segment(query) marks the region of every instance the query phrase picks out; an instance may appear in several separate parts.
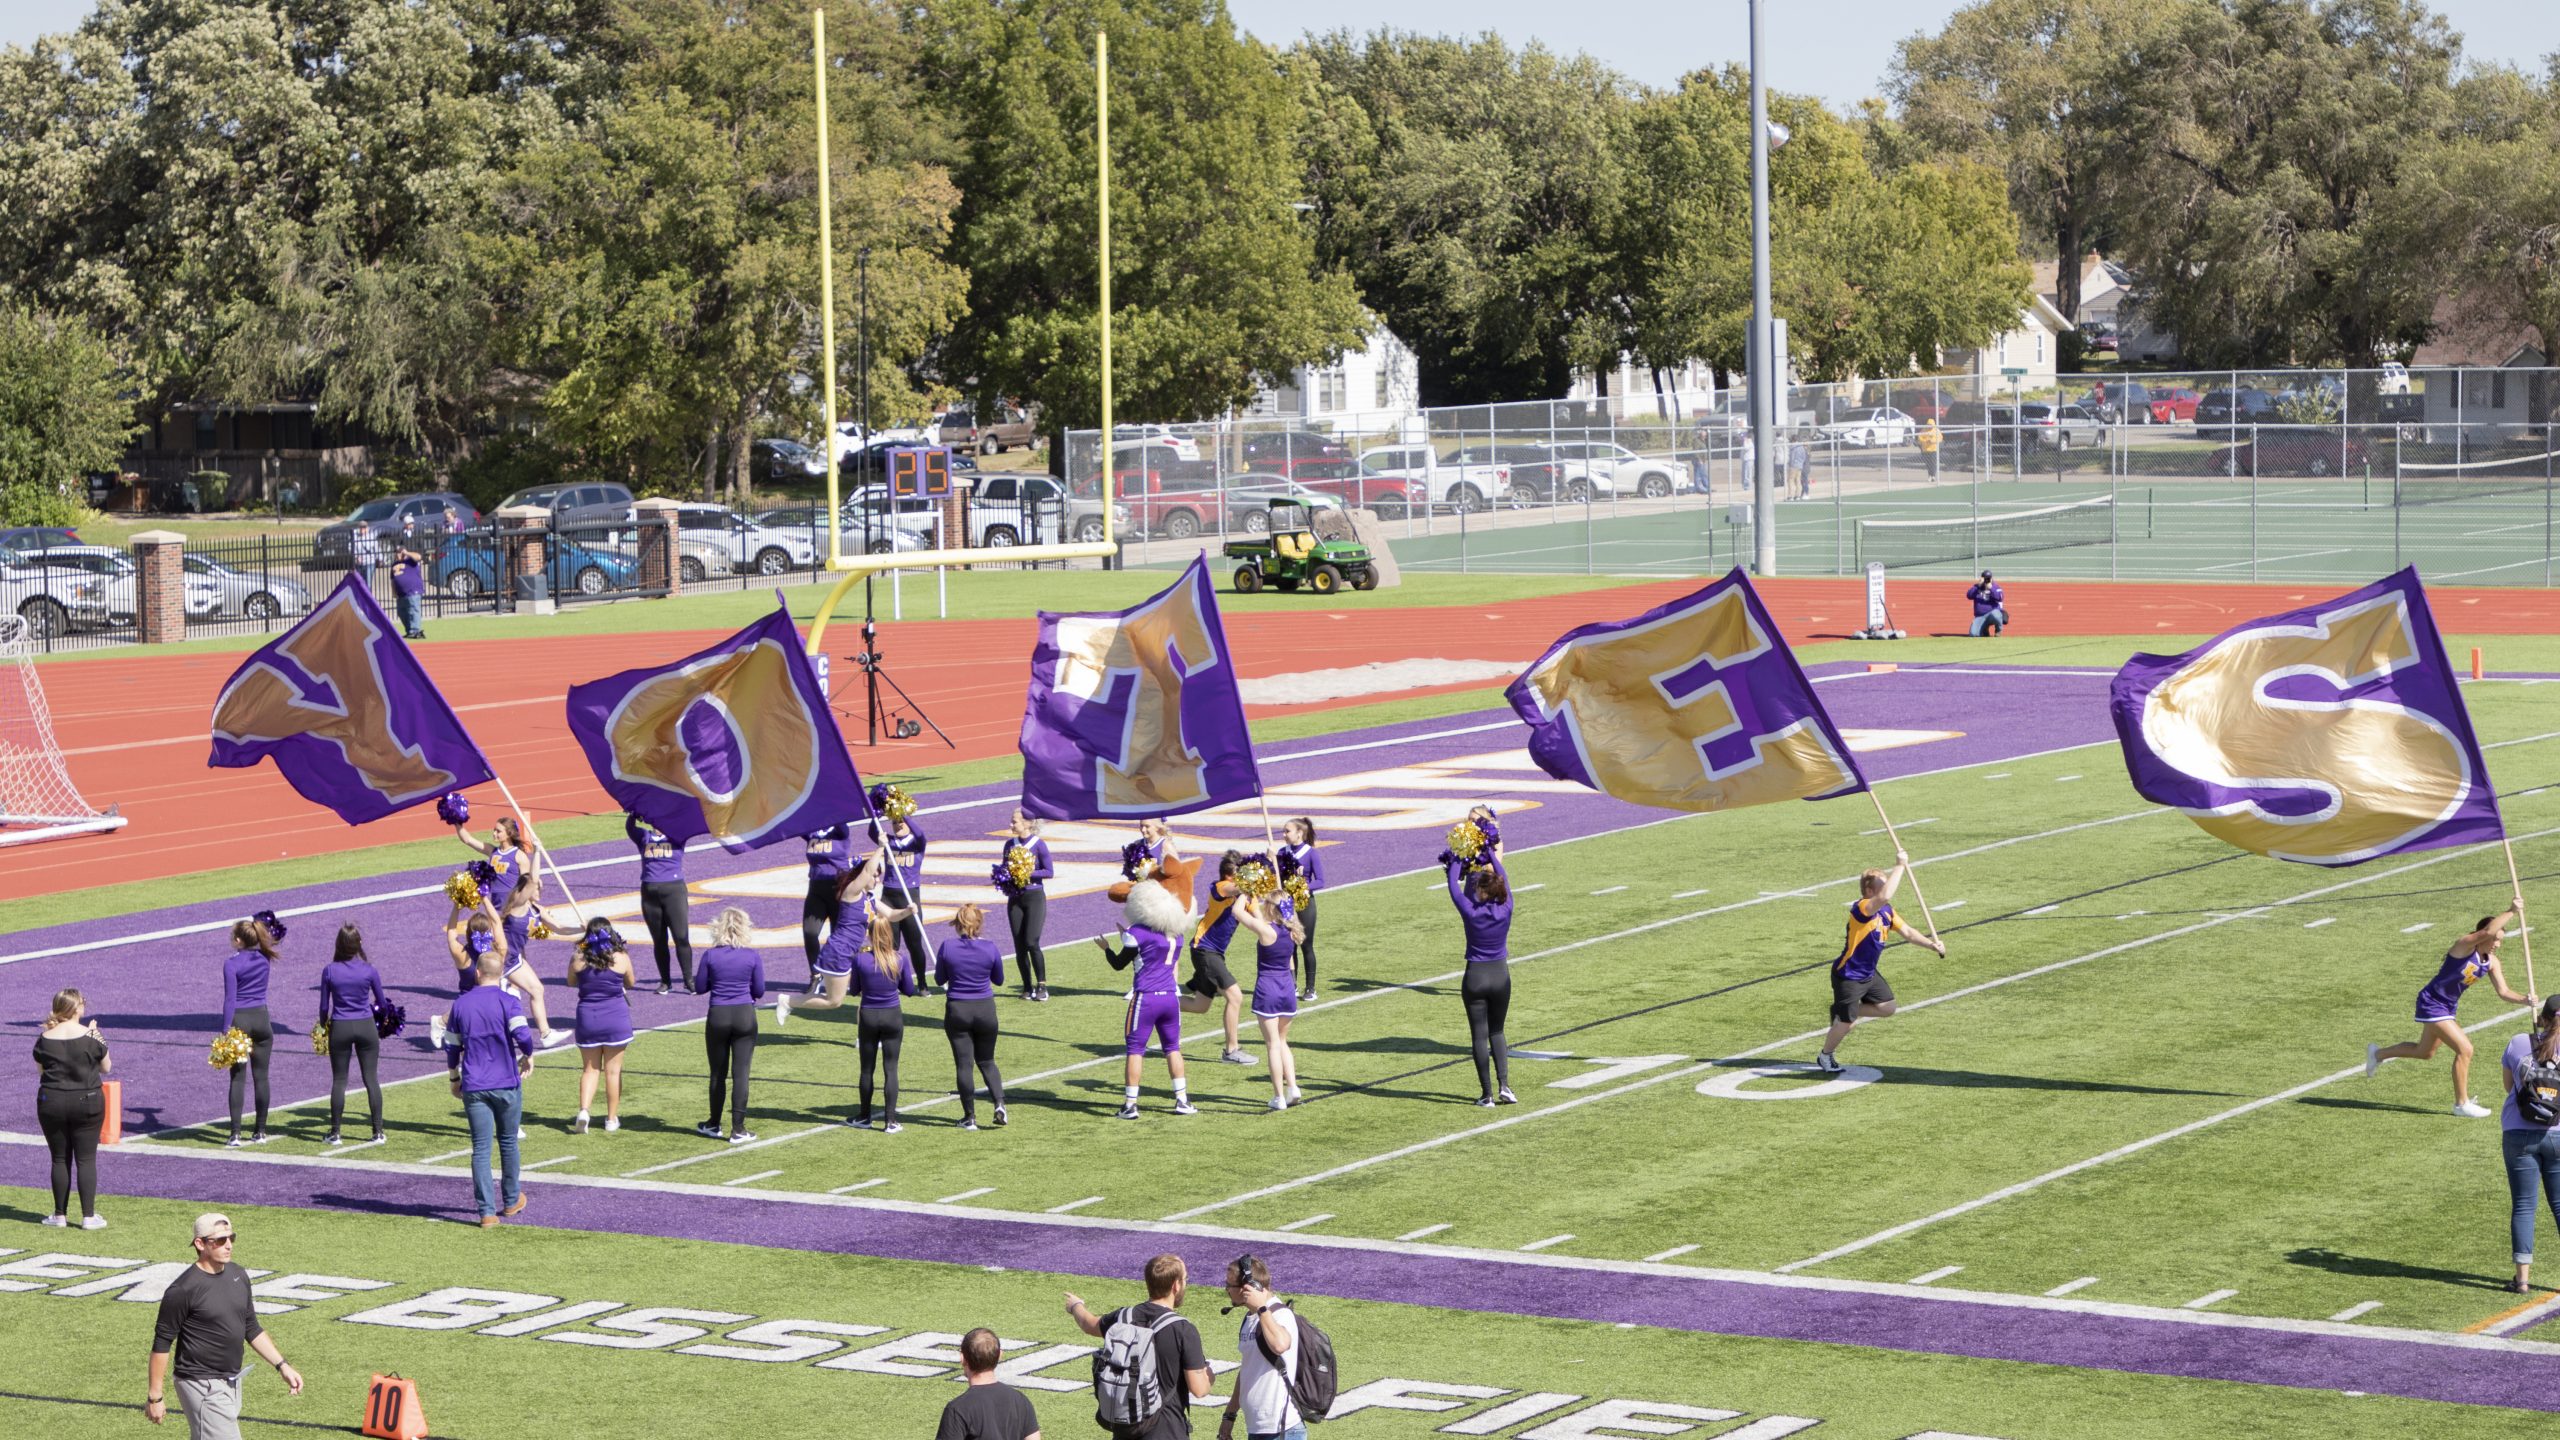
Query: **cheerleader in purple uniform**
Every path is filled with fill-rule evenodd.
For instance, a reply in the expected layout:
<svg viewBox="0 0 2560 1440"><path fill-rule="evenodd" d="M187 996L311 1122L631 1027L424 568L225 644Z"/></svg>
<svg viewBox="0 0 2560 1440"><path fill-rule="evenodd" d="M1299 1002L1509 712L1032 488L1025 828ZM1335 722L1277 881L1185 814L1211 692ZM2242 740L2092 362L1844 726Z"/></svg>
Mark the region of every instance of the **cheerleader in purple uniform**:
<svg viewBox="0 0 2560 1440"><path fill-rule="evenodd" d="M852 868L849 826L839 822L805 836L808 881L802 916L803 951L812 971L808 988L813 994L821 983L815 969L824 933L836 914L841 882Z"/></svg>
<svg viewBox="0 0 2560 1440"><path fill-rule="evenodd" d="M899 953L899 922L902 917L888 907L874 908L868 925L868 944L851 957L860 986L856 1033L859 1050L859 1106L850 1123L856 1128L872 1128L875 1069L883 1070L884 1093L879 1128L885 1134L898 1133L899 1062L903 1041L902 997L922 994L921 976Z"/></svg>
<svg viewBox="0 0 2560 1440"><path fill-rule="evenodd" d="M892 822L875 818L871 831L886 860L884 895L900 908L896 918L897 932L907 951L907 969L919 975L926 973L931 962L921 916L924 857L928 839L906 818ZM875 787L874 807L881 805L887 787Z"/></svg>
<svg viewBox="0 0 2560 1440"><path fill-rule="evenodd" d="M2508 926L2521 917L2523 901L2517 894L2506 911L2481 920L2473 931L2455 940L2432 979L2417 994L2414 1017L2421 1028L2417 1041L2367 1045L2366 1074L2369 1078L2383 1062L2402 1058L2430 1059L2441 1046L2453 1049L2452 1079L2456 1097L2453 1113L2466 1118L2483 1118L2495 1112L2472 1101L2468 1081L2474 1046L2455 1015L2467 988L2486 977L2502 1000L2512 1004L2538 1005L2538 997L2513 993L2505 980L2496 953Z"/></svg>
<svg viewBox="0 0 2560 1440"><path fill-rule="evenodd" d="M1168 823L1160 818L1150 817L1139 821L1140 839L1129 849L1130 857L1124 865L1124 874L1133 882L1151 878L1181 858L1176 852Z"/></svg>
<svg viewBox="0 0 2560 1440"><path fill-rule="evenodd" d="M828 938L812 965L819 993L794 1002L786 992L775 995L776 1028L784 1027L795 1011L835 1009L844 1005L856 971L856 957L868 943L874 919L885 919L894 926L909 913L905 908L885 904L876 891L885 860L875 851L837 881L836 910Z"/></svg>
<svg viewBox="0 0 2560 1440"><path fill-rule="evenodd" d="M1009 926L1022 998L1034 1001L1048 1000L1043 942L1046 906L1045 882L1056 873L1048 846L1039 836L1040 821L1017 807L1011 818L1011 833L999 858L999 871L1005 870L1016 849L1027 849L1032 856L1028 878L1022 886L1005 885Z"/></svg>
<svg viewBox="0 0 2560 1440"><path fill-rule="evenodd" d="M266 1143L270 1096L269 1064L274 1041L268 994L272 966L277 956L274 937L259 918L236 921L230 933L232 949L223 966L223 1005L218 1035L239 1027L253 1042L248 1060L229 1067L230 1148ZM254 1085L255 1121L251 1135L244 1140L241 1131L245 1094Z"/></svg>
<svg viewBox="0 0 2560 1440"><path fill-rule="evenodd" d="M496 908L507 966L503 981L524 997L544 1047L557 1045L569 1038L569 1032L555 1030L549 1025L543 984L530 963L531 925L538 909L539 883L535 848L514 816L501 816L494 822L489 840L481 840L459 822L454 827L458 840L487 858L497 873L493 895L485 892L483 898Z"/></svg>
<svg viewBox="0 0 2560 1440"><path fill-rule="evenodd" d="M1252 1008L1266 1045L1266 1056L1273 1087L1269 1108L1278 1111L1302 1099L1287 1034L1299 1008L1294 961L1307 935L1285 895L1266 898L1245 897L1233 908L1240 926L1257 937L1257 959Z"/></svg>
<svg viewBox="0 0 2560 1440"><path fill-rule="evenodd" d="M577 945L568 976L579 997L574 1030L581 1061L578 1110L571 1127L573 1133L586 1134L590 1127L590 1112L600 1076L604 1083L608 1113L604 1127L607 1132L619 1131L623 1056L634 1035L627 993L636 980L626 947L607 919L591 918Z"/></svg>
<svg viewBox="0 0 2560 1440"><path fill-rule="evenodd" d="M1316 842L1316 828L1310 816L1290 819L1284 826L1284 843L1278 856L1283 880L1294 876L1302 880L1308 892L1307 904L1297 908L1296 918L1303 933L1297 952L1299 975L1297 998L1302 1001L1314 1000L1317 990L1317 958L1315 945L1318 923L1318 895L1326 886L1320 852Z"/></svg>

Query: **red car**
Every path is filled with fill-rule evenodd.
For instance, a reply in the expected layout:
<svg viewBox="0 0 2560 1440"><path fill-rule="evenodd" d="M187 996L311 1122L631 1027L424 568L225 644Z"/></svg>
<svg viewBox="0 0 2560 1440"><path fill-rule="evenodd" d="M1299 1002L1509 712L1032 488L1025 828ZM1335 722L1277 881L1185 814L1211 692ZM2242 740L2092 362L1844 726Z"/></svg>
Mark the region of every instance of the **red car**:
<svg viewBox="0 0 2560 1440"><path fill-rule="evenodd" d="M1283 466L1275 462L1258 467L1259 472L1284 474L1306 489L1335 497L1347 508L1369 508L1382 519L1401 519L1428 504L1429 487L1421 481L1363 472L1355 461L1309 459Z"/></svg>
<svg viewBox="0 0 2560 1440"><path fill-rule="evenodd" d="M2254 440L2225 447L2214 456L2213 472L2228 476L2273 475L2329 476L2363 469L2369 456L2364 440L2351 436L2342 439L2338 431L2307 428L2299 430L2262 429Z"/></svg>
<svg viewBox="0 0 2560 1440"><path fill-rule="evenodd" d="M2152 423L2163 425L2193 421L2200 396L2196 390L2176 387L2151 387L2149 391L2149 406Z"/></svg>

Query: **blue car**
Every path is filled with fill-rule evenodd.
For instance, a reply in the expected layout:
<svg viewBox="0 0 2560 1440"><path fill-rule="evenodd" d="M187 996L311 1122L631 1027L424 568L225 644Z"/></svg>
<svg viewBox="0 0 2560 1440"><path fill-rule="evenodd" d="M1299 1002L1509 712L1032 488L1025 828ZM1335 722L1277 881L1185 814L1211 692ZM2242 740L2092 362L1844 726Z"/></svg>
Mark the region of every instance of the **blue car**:
<svg viewBox="0 0 2560 1440"><path fill-rule="evenodd" d="M635 558L553 537L548 542L547 582L550 593L595 596L636 584L638 568ZM431 576L435 584L464 602L499 588L496 541L484 533L458 535L446 543L432 563Z"/></svg>

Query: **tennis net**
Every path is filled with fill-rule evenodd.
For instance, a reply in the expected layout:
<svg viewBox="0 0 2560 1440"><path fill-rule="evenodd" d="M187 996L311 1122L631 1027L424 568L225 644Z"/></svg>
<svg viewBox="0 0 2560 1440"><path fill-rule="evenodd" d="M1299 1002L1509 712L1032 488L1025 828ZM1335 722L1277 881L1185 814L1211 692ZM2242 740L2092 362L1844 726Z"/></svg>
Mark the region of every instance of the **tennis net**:
<svg viewBox="0 0 2560 1440"><path fill-rule="evenodd" d="M2560 466L2560 452L2536 453L2461 463L2405 463L2400 466L2395 489L2384 489L2391 481L2378 475L2369 484L2377 499L2387 504L2395 490L2400 506L2411 507L2526 495L2539 496L2554 485L2555 466Z"/></svg>
<svg viewBox="0 0 2560 1440"><path fill-rule="evenodd" d="M2115 503L2110 496L2083 501L1992 515L1947 520L1861 519L1856 524L1856 559L1860 568L1873 561L1891 568L1973 561L1979 558L2110 542L2116 535Z"/></svg>

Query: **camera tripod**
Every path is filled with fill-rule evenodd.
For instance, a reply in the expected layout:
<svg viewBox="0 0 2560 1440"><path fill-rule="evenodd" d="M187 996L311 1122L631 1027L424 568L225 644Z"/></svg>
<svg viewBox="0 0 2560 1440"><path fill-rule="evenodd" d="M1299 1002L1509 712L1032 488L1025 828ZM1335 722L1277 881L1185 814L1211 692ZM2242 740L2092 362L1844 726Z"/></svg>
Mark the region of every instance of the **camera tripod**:
<svg viewBox="0 0 2560 1440"><path fill-rule="evenodd" d="M848 657L865 672L867 744L876 746L884 729L892 739L915 738L928 728L951 749L957 746L885 669L885 661L877 640L877 625L868 615L861 628L862 648ZM881 694L883 684L894 694L898 705L913 715L895 713Z"/></svg>

